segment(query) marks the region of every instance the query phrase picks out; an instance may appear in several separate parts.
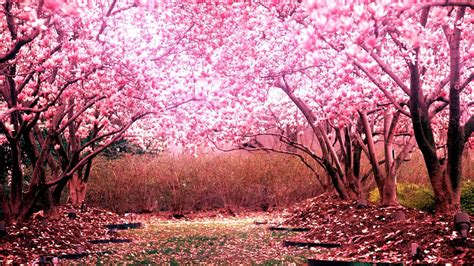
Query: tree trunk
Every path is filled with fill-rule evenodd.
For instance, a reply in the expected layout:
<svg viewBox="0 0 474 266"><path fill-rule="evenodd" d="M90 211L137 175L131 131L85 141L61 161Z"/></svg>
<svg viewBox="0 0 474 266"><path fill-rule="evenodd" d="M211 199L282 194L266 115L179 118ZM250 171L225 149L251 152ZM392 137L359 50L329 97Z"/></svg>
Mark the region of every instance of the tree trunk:
<svg viewBox="0 0 474 266"><path fill-rule="evenodd" d="M348 192L349 185L348 187L347 177L345 176L338 157L321 123L317 123L317 118L309 107L301 99L294 95L291 89L283 77L284 84L278 84L277 87L281 88L302 113L306 119L318 141L321 149L324 168L338 194L341 199L347 199L351 198Z"/></svg>
<svg viewBox="0 0 474 266"><path fill-rule="evenodd" d="M53 201L55 205L59 205L60 203L62 193L64 189L68 183L68 179L62 179L53 189L52 195Z"/></svg>
<svg viewBox="0 0 474 266"><path fill-rule="evenodd" d="M463 136L463 132L460 126L461 111L460 104L460 48L461 30L455 26L447 35L450 48L450 79L449 110L449 118L447 144L448 153L447 162L447 173L449 177L450 185L450 193L452 190L452 207L454 211L460 210L460 190L462 167L462 155L465 143ZM465 12L465 7L460 7L457 12L456 17L456 23L461 20Z"/></svg>
<svg viewBox="0 0 474 266"><path fill-rule="evenodd" d="M4 189L3 183L1 184L0 185L0 221L5 220L5 221L9 221L11 216L10 213L9 206L6 199Z"/></svg>
<svg viewBox="0 0 474 266"><path fill-rule="evenodd" d="M384 187L384 178L378 165L378 163L375 152L375 146L372 133L372 130L369 124L368 118L367 117L367 113L363 111L364 112L360 112L360 117L362 120L363 125L367 140L367 148L368 156L372 169L374 176L375 181L382 201L383 203L383 199L384 193L383 194Z"/></svg>
<svg viewBox="0 0 474 266"><path fill-rule="evenodd" d="M77 174L74 174L72 178L70 179L68 184L69 186L69 200L73 205L78 206L82 205L85 200L86 193L87 189L87 183L82 180Z"/></svg>
<svg viewBox="0 0 474 266"><path fill-rule="evenodd" d="M12 213L12 217L18 215L20 211L22 203L23 185L23 173L21 167L21 154L20 143L15 139L10 142L11 154L11 168L12 172L11 177L12 178L11 183L10 208Z"/></svg>
<svg viewBox="0 0 474 266"><path fill-rule="evenodd" d="M384 118L384 143L385 165L385 176L383 184L383 190L382 194L381 201L382 206L398 206L399 204L397 197L396 182L396 174L392 170L394 158L393 149L393 140L395 127L398 120L398 115L393 115L387 112Z"/></svg>
<svg viewBox="0 0 474 266"><path fill-rule="evenodd" d="M340 199L345 200L346 200L351 198L344 184L338 174L337 170L333 168L333 167L329 162L325 161L324 164L326 168L326 170L338 195Z"/></svg>
<svg viewBox="0 0 474 266"><path fill-rule="evenodd" d="M451 201L452 197L450 189L446 185L445 167L439 159L438 159L436 151L436 145L428 113L428 109L420 86L418 65L414 65L410 66L410 112L412 116L412 121L415 137L419 148L422 153L435 197L436 211L441 214L454 211L454 206Z"/></svg>
<svg viewBox="0 0 474 266"><path fill-rule="evenodd" d="M354 190L359 192L358 193L358 197L361 198L363 193L361 186L361 179L360 168L361 162L362 148L358 143L357 141L353 142L353 155L352 153L353 159L353 168L354 184L349 185L354 186Z"/></svg>
<svg viewBox="0 0 474 266"><path fill-rule="evenodd" d="M410 112L412 116L412 121L417 143L423 155L428 172L435 197L436 207L436 212L440 214L451 214L460 210L460 189L462 166L462 153L466 139L460 125L460 117L461 113L460 106L460 48L461 30L456 26L451 29L445 25L443 29L448 41L450 49L450 80L449 113L448 134L447 147L448 151L447 158L438 159L436 151L436 144L434 138L428 111L428 107L424 98L420 82L420 76L418 62L419 47L415 49L415 62L409 65L410 71ZM461 20L465 12L465 7L459 7L456 14L455 24ZM429 8L423 10L421 25L425 26L428 18Z"/></svg>

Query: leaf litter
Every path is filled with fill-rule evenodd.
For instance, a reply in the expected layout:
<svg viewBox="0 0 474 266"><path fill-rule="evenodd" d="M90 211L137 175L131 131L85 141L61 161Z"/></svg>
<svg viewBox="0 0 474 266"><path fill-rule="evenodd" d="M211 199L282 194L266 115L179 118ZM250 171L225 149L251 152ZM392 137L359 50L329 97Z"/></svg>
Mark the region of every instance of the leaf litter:
<svg viewBox="0 0 474 266"><path fill-rule="evenodd" d="M300 203L285 210L264 213L244 212L230 214L222 211L188 213L181 219L174 219L171 213L118 215L101 209L88 207L84 212L78 211L71 217L71 206L60 207L58 219L46 219L39 215L26 224L12 224L7 226L8 235L0 239L0 263L31 263L39 261L42 256L66 257L71 254L83 254L87 255L73 261L89 263L153 263L157 262L202 263L257 263L272 264L281 262L303 264L307 258L322 260L409 263L474 263L472 235L467 241L461 241L457 233L453 231L452 218L438 217L415 210L400 207L382 208L371 205L358 209L355 201L343 201L324 195ZM107 230L106 224L143 223L141 228L128 230ZM308 228L311 231L271 231L269 227ZM285 241L308 243L302 247L284 245ZM420 248L414 261L411 249L414 243ZM325 248L323 244L340 244L340 247ZM90 240L103 240L104 244L92 244ZM404 213L404 219L399 220L395 218L400 213ZM112 241L124 238L131 241ZM310 243L323 243L322 247Z"/></svg>
<svg viewBox="0 0 474 266"><path fill-rule="evenodd" d="M334 243L340 243L343 247L331 249L326 252L312 256L314 259L372 262L415 263L474 263L474 243L472 236L465 241L461 240L459 235L454 230L452 217L439 217L412 209L401 207L388 207L384 208L369 204L366 208L357 208L356 201L344 201L325 195L302 202L285 211L279 218L279 223L286 226L309 227L310 231L293 240ZM422 253L414 259L412 251L412 244L416 244Z"/></svg>

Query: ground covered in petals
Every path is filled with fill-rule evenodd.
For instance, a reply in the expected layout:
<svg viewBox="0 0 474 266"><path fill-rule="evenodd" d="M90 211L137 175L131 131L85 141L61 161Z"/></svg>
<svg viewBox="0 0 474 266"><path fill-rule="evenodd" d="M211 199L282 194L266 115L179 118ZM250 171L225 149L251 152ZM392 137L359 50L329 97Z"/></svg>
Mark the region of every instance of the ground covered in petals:
<svg viewBox="0 0 474 266"><path fill-rule="evenodd" d="M191 214L187 214L179 219L173 218L172 214L164 213L153 215L118 215L90 207L84 212L77 211L75 217L71 217L71 210L64 206L60 211L60 218L53 220L37 217L27 224L19 224L7 226L8 236L0 239L0 262L7 263L15 262L24 263L51 261L62 263L78 262L93 263L152 263L159 262L176 263L245 262L257 264L292 263L303 264L311 251L304 248L289 249L281 245L284 238L297 236L297 232L269 231L267 222L273 219L276 214L262 213L244 213L236 214L225 211ZM125 230L109 230L105 226L109 224L136 224L141 223L140 228ZM90 243L95 240L102 240L102 243Z"/></svg>
<svg viewBox="0 0 474 266"><path fill-rule="evenodd" d="M313 258L324 260L331 260L391 262L397 263L402 262L408 263L415 262L440 263L474 263L474 243L471 229L471 235L466 241L462 241L458 233L454 231L453 221L451 217L438 217L412 209L402 208L381 208L370 204L365 208L357 208L357 201L343 201L326 196L320 196L303 202L295 206L281 215L280 223L289 226L310 228L310 231L303 234L292 240L296 242L325 243L340 244L341 246L337 248L314 250ZM412 252L412 246L419 247L413 249L416 253Z"/></svg>
<svg viewBox="0 0 474 266"><path fill-rule="evenodd" d="M440 219L419 211L403 208L381 208L370 205L365 208L357 208L355 201L339 201L325 195L302 202L284 212L258 213L218 211L203 213L186 214L178 220L168 213L141 215L130 214L120 215L94 208L88 208L84 211L75 211L69 206L61 207L58 219L47 219L39 215L26 224L7 225L8 235L0 239L0 263L10 263L56 262L63 263L75 262L98 263L153 263L157 262L178 263L240 263L251 264L306 263L307 259L374 262L474 263L472 236L465 242L454 232L451 219ZM111 224L139 225L136 229L119 230L106 228ZM420 248L413 258L412 247L415 243Z"/></svg>

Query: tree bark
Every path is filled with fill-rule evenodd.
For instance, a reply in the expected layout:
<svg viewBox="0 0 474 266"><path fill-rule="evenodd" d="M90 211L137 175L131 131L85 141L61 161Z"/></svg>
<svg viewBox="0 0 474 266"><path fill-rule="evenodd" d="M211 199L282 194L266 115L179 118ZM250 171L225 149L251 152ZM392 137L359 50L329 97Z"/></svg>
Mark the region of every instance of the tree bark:
<svg viewBox="0 0 474 266"><path fill-rule="evenodd" d="M367 140L367 145L368 157L371 164L374 176L374 177L381 199L383 199L384 193L383 194L384 188L384 183L385 181L378 163L375 152L375 146L373 138L372 131L371 127L370 127L366 112L362 111L361 113L360 111L360 117L362 120L363 125Z"/></svg>
<svg viewBox="0 0 474 266"><path fill-rule="evenodd" d="M68 184L69 186L69 202L75 206L79 206L82 205L85 200L85 197L87 189L87 183L82 180L77 174L74 174L72 178L70 179Z"/></svg>
<svg viewBox="0 0 474 266"><path fill-rule="evenodd" d="M11 188L10 205L10 209L12 213L12 216L16 216L20 211L22 205L23 183L23 173L21 167L21 150L19 140L14 139L10 141L11 157L11 167L12 172L11 177Z"/></svg>
<svg viewBox="0 0 474 266"><path fill-rule="evenodd" d="M383 184L383 190L381 200L382 206L398 206L399 204L397 196L396 177L396 172L392 172L393 162L394 162L393 145L393 141L395 126L398 122L399 112L394 115L387 112L384 118L384 136L385 170L385 176Z"/></svg>
<svg viewBox="0 0 474 266"><path fill-rule="evenodd" d="M340 161L321 123L317 123L317 118L308 106L301 99L294 95L292 90L289 86L284 78L283 79L284 84L277 84L276 86L283 90L283 91L298 108L306 119L316 137L321 148L324 168L340 198L345 200L351 198L351 196L348 191L349 187L347 179L341 166Z"/></svg>
<svg viewBox="0 0 474 266"><path fill-rule="evenodd" d="M450 71L449 118L447 142L448 155L447 160L447 173L449 176L452 193L452 207L454 211L460 210L460 188L462 168L462 155L465 142L464 143L463 133L460 124L461 113L460 102L460 49L461 29L455 26L447 36L450 49ZM457 12L456 17L456 23L461 20L465 12L465 7L460 7Z"/></svg>

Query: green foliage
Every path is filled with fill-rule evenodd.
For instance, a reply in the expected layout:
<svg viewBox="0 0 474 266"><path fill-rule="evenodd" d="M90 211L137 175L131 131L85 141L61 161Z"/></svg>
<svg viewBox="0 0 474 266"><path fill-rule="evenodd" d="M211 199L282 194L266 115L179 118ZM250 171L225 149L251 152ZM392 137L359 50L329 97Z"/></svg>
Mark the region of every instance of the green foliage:
<svg viewBox="0 0 474 266"><path fill-rule="evenodd" d="M412 208L428 212L433 212L435 204L432 190L427 186L421 186L416 184L406 183L398 183L397 186L397 191L398 199L401 205L410 208ZM374 202L378 202L380 199L380 197L377 189L375 189L370 192L369 197L369 201Z"/></svg>
<svg viewBox="0 0 474 266"><path fill-rule="evenodd" d="M400 204L405 207L412 208L427 212L434 212L435 208L435 202L433 193L430 187L425 185L420 185L408 183L398 183L397 186L397 193ZM462 210L471 214L474 214L474 183L472 180L468 180L463 183L461 190L461 206ZM369 201L374 202L374 203L379 201L380 197L377 189L373 189L369 194Z"/></svg>
<svg viewBox="0 0 474 266"><path fill-rule="evenodd" d="M474 215L474 181L472 180L468 180L463 183L463 185L461 189L461 202L462 210L465 212L469 213L470 215Z"/></svg>
<svg viewBox="0 0 474 266"><path fill-rule="evenodd" d="M173 258L172 258L170 262L170 266L178 266L181 264Z"/></svg>
<svg viewBox="0 0 474 266"><path fill-rule="evenodd" d="M127 140L118 140L104 150L102 154L104 156L112 159L116 159L123 155L130 154L143 154L144 152L141 148Z"/></svg>

